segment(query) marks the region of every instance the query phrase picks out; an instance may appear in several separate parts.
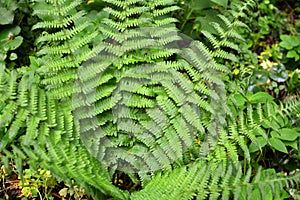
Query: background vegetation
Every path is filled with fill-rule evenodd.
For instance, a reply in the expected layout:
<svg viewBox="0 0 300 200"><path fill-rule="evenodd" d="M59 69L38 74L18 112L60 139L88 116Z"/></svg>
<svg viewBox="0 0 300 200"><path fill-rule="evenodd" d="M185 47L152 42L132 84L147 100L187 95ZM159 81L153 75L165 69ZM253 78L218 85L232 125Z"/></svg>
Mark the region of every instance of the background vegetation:
<svg viewBox="0 0 300 200"><path fill-rule="evenodd" d="M276 0L243 1L227 0L169 0L151 1L127 0L123 1L113 0L94 1L68 0L31 1L27 0L1 0L0 5L0 170L1 179L0 199L213 199L299 199L300 165L300 80L300 2ZM174 43L181 48L172 48Z"/></svg>

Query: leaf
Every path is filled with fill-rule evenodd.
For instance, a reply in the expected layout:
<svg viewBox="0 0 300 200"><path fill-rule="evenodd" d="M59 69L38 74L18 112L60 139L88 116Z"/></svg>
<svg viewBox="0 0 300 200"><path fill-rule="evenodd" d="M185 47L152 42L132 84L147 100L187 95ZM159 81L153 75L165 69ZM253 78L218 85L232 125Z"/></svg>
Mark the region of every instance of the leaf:
<svg viewBox="0 0 300 200"><path fill-rule="evenodd" d="M273 200L273 195L272 190L267 190L267 194L264 196L264 200Z"/></svg>
<svg viewBox="0 0 300 200"><path fill-rule="evenodd" d="M298 53L294 50L290 50L289 52L288 50L287 57L288 58L295 58L295 61L298 61L299 59L299 57Z"/></svg>
<svg viewBox="0 0 300 200"><path fill-rule="evenodd" d="M256 85L251 85L248 87L248 91L252 93L256 93L261 91L261 88Z"/></svg>
<svg viewBox="0 0 300 200"><path fill-rule="evenodd" d="M280 139L290 141L294 141L299 137L299 133L296 131L292 129L288 128L284 128L279 131L280 137Z"/></svg>
<svg viewBox="0 0 300 200"><path fill-rule="evenodd" d="M261 196L260 192L258 188L254 189L251 195L251 199L255 199L259 200L262 199Z"/></svg>
<svg viewBox="0 0 300 200"><path fill-rule="evenodd" d="M39 59L33 56L29 56L30 63L30 67L31 67L35 69L39 68L40 64L40 61L38 60Z"/></svg>
<svg viewBox="0 0 300 200"><path fill-rule="evenodd" d="M259 136L256 140L257 142L256 144L252 142L249 147L249 152L251 153L255 152L259 150L267 144L267 142L263 137ZM259 146L256 145L258 144Z"/></svg>
<svg viewBox="0 0 300 200"><path fill-rule="evenodd" d="M0 51L0 61L4 61L6 59L7 55L6 53Z"/></svg>
<svg viewBox="0 0 300 200"><path fill-rule="evenodd" d="M270 129L275 130L277 131L280 127L281 128L281 126L279 126L279 125L276 120L270 120L272 121L266 120L265 119L262 123L262 127L266 129L272 128Z"/></svg>
<svg viewBox="0 0 300 200"><path fill-rule="evenodd" d="M0 18L0 23L1 25L12 24L13 22L14 16L13 12L6 9L2 7L3 8L0 8L1 17Z"/></svg>
<svg viewBox="0 0 300 200"><path fill-rule="evenodd" d="M228 0L210 0L213 2L224 7L227 7L228 3Z"/></svg>
<svg viewBox="0 0 300 200"><path fill-rule="evenodd" d="M284 141L284 144L287 146L289 146L295 149L298 149L298 146L297 141Z"/></svg>
<svg viewBox="0 0 300 200"><path fill-rule="evenodd" d="M19 34L21 30L22 29L18 26L12 25L8 25L10 26L5 26L5 29L0 31L0 41L2 42L4 40L8 40L10 36L11 35L15 36Z"/></svg>
<svg viewBox="0 0 300 200"><path fill-rule="evenodd" d="M299 40L296 36L282 35L281 34L280 39L283 40L279 43L279 47L280 46L288 50L290 50L294 48L295 47L300 45L300 41Z"/></svg>
<svg viewBox="0 0 300 200"><path fill-rule="evenodd" d="M268 79L268 75L269 73L265 70L263 71L255 72L253 76L252 76L250 80L251 84L255 84L256 82L261 85L265 84L266 82L267 84Z"/></svg>
<svg viewBox="0 0 300 200"><path fill-rule="evenodd" d="M18 57L16 53L11 53L9 57L10 60L12 61L17 59Z"/></svg>
<svg viewBox="0 0 300 200"><path fill-rule="evenodd" d="M202 10L206 8L208 8L212 6L212 4L210 0L203 0L199 1L195 1L191 4L190 4L192 9L197 10Z"/></svg>
<svg viewBox="0 0 300 200"><path fill-rule="evenodd" d="M284 143L280 140L276 138L270 138L269 142L271 146L272 147L277 150L284 153L288 153L288 152Z"/></svg>
<svg viewBox="0 0 300 200"><path fill-rule="evenodd" d="M243 107L246 101L245 97L239 93L237 94L234 95L235 102L236 100L237 105L239 108Z"/></svg>
<svg viewBox="0 0 300 200"><path fill-rule="evenodd" d="M258 92L248 97L248 100L252 103L263 103L270 102L274 100L274 97L273 97L269 94L265 92Z"/></svg>
<svg viewBox="0 0 300 200"><path fill-rule="evenodd" d="M269 74L271 79L275 80L277 82L283 82L287 80L288 78L289 77L285 67L283 64L278 64L280 65L274 65L272 66L270 74ZM277 85L276 86L277 88Z"/></svg>
<svg viewBox="0 0 300 200"><path fill-rule="evenodd" d="M275 131L271 131L271 133L270 134L272 138L280 138L280 134L279 133Z"/></svg>
<svg viewBox="0 0 300 200"><path fill-rule="evenodd" d="M15 50L16 49L21 45L23 41L23 37L19 36L15 37L14 39L5 41L6 42L0 42L2 43L0 47L1 48L5 51Z"/></svg>
<svg viewBox="0 0 300 200"><path fill-rule="evenodd" d="M68 193L68 188L64 188L59 191L59 195L63 197L66 197Z"/></svg>

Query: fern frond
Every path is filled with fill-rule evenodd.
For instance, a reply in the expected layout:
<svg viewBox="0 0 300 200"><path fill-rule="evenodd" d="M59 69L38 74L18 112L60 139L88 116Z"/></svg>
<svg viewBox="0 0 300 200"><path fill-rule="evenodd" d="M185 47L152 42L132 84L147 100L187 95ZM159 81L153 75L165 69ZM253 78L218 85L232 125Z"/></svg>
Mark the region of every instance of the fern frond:
<svg viewBox="0 0 300 200"><path fill-rule="evenodd" d="M209 122L199 115L213 115L213 109L210 105L211 100L218 101L223 98L213 89L223 88L222 83L217 75L219 71L226 71L225 67L216 63L212 56L212 52L202 43L194 42L183 50L177 43L183 39L172 24L177 20L164 15L177 9L171 1L157 1L153 2L131 1L122 2L118 1L105 1L112 5L105 10L112 16L102 21L105 25L100 28L105 38L103 42L104 49L99 50L98 60L91 57L91 64L84 65L79 71L73 92L73 109L83 142L97 159L105 160L105 165L114 166L111 173L116 169L122 169L131 173L136 170L142 170L154 171L158 169L167 169L173 164L180 167L183 163L183 154L189 150L194 141L195 134L204 137ZM53 82L58 86L68 79L64 77L62 81L57 78L42 81L50 86ZM64 84L59 92L61 97L65 97L71 94L64 91L72 85ZM176 61L169 61L170 57L177 54L180 58ZM193 78L192 82L188 75L184 74L179 70L187 70ZM132 149L143 149L143 152L137 152ZM129 166L122 166L123 161ZM202 96L207 94L208 100ZM55 64L54 70L59 71ZM214 85L212 88L206 85Z"/></svg>
<svg viewBox="0 0 300 200"><path fill-rule="evenodd" d="M213 34L204 30L205 42L190 42L182 48L180 44L184 38L177 32L174 22L177 20L167 15L178 9L173 0L146 1L136 0L104 0L111 7L104 9L110 16L102 21L101 28L95 28L84 12L78 12L81 1L50 1L39 2L34 9L36 14L41 17L41 22L33 28L56 28L53 33L46 33L37 40L42 46L40 53L43 62L37 71L42 83L32 83L26 77L14 71L5 74L3 69L0 76L0 125L4 132L0 147L7 158L17 159L19 170L23 159L29 159L31 166L40 166L50 170L58 179L70 182L74 180L83 185L90 194L102 193L117 199L130 199L129 192L121 190L112 184L112 175L120 170L130 175L136 173L143 183L143 190L133 192L131 199L219 199L238 199L247 195L260 198L264 196L262 187L275 192L266 194L275 197L284 186L289 187L299 180L299 175L284 177L270 170L258 169L253 179L253 169L239 166L242 156L250 161L248 142L256 143L257 137L262 137L268 140L268 136L263 128L271 129L272 124L279 128L280 117L289 112L294 115L299 113L299 102L293 101L285 104L283 114L275 103L269 102L255 106L253 102L247 102L246 111L236 112L236 118L227 112L225 87L220 76L228 71L225 65L217 63L218 60L236 60L231 50L239 50L232 40L242 39L235 27L246 27L240 20L248 11L252 1L236 5L235 10L224 15L219 15L221 22L211 23L216 32ZM9 152L9 148L14 149L15 155ZM13 139L20 145L15 145ZM206 41L212 45L208 47ZM205 159L200 156L206 154Z"/></svg>
<svg viewBox="0 0 300 200"><path fill-rule="evenodd" d="M217 58L221 58L232 61L238 61L238 60L234 54L226 52L227 51L220 50L218 50L214 52L215 57Z"/></svg>
<svg viewBox="0 0 300 200"><path fill-rule="evenodd" d="M72 29L62 30L58 32L51 34L46 34L38 38L36 41L38 43L46 41L64 41L68 39L70 39L85 29L89 26L90 26L90 23L86 22L86 23L81 24L77 27L73 27ZM66 27L62 24L57 25L59 26L59 25L63 26L58 28L62 28ZM85 13L82 13L80 17L79 15L78 18L82 17ZM47 27L40 27L43 28L49 28Z"/></svg>
<svg viewBox="0 0 300 200"><path fill-rule="evenodd" d="M163 27L170 24L178 22L178 20L174 18L165 18L163 19L156 19L154 22L156 27Z"/></svg>
<svg viewBox="0 0 300 200"><path fill-rule="evenodd" d="M218 164L216 168L212 167L211 163L199 160L186 167L177 168L170 173L160 174L156 175L148 185L141 191L134 192L131 197L134 199L161 199L159 198L168 199L190 199L196 196L197 199L216 199L220 198L225 199L249 199L247 198L264 199L267 194L271 198L280 197L281 192L285 186L292 186L295 182L299 181L300 176L299 173L289 176L285 176L281 174L276 174L274 170L270 169L264 170L260 167L252 181L251 178L251 168L248 170L245 176L242 175L241 166L236 167L230 164L225 168ZM182 183L190 183L183 187L182 187ZM184 192L182 188L185 188Z"/></svg>
<svg viewBox="0 0 300 200"><path fill-rule="evenodd" d="M131 5L141 2L144 2L141 0L128 0L124 1L116 0L104 0L108 3L112 4L121 8L124 9L131 7Z"/></svg>
<svg viewBox="0 0 300 200"><path fill-rule="evenodd" d="M70 12L71 11L82 3L82 1L81 0L69 1L62 0L58 1L48 1L47 3L43 1L39 1L34 10L33 15L52 16L58 17L61 16L65 16L69 14ZM53 5L58 5L56 6L51 6Z"/></svg>
<svg viewBox="0 0 300 200"><path fill-rule="evenodd" d="M129 8L125 11L127 12L123 12L116 10L115 10L109 7L105 8L104 7L104 12L105 11L114 16L120 19L121 20L125 20L127 18L132 16L133 15L142 14L144 12L148 11L149 8L144 6L136 6L138 7Z"/></svg>
<svg viewBox="0 0 300 200"><path fill-rule="evenodd" d="M281 104L281 108L284 113L289 116L292 117L292 116L300 113L300 101L298 99L290 98L292 99L288 99L284 104Z"/></svg>
<svg viewBox="0 0 300 200"><path fill-rule="evenodd" d="M76 182L84 182L85 187L92 193L96 191L102 191L105 195L113 194L120 199L128 199L128 194L121 191L110 183L110 178L107 174L107 171L99 165L98 161L89 154L81 142L79 134L74 125L73 117L71 111L71 105L66 101L59 102L48 95L34 83L25 85L22 81L16 84L16 88L22 88L18 90L16 95L22 97L23 100L14 101L14 99L5 99L6 105L0 111L1 128L7 129L0 142L1 160L5 161L7 158L14 159L17 163L17 169L22 175L22 160L29 159L28 164L34 168L38 166L52 171L54 175L60 180L64 180L71 183L71 180L76 180ZM7 120L8 115L4 115L7 110L11 110L12 118ZM32 102L25 105L22 103L26 97L28 99L24 102ZM25 74L21 80L27 80ZM10 147L14 153L13 154L8 151ZM24 93L28 94L22 96L17 93ZM12 73L13 76L17 74ZM9 78L10 74L6 77ZM79 164L78 160L81 160ZM80 175L77 174L79 171ZM1 81L6 82L6 80Z"/></svg>
<svg viewBox="0 0 300 200"><path fill-rule="evenodd" d="M240 20L246 17L244 13L250 11L250 8L256 3L253 1L248 1L246 2L232 3L231 8L227 11L221 14L217 15L218 20L216 19L212 21L209 25L215 30L213 31L206 29L202 30L201 32L204 36L209 42L211 46L212 50L211 54L212 54L214 58L221 58L224 60L231 60L237 63L237 60L235 56L232 52L228 52L228 46L230 50L239 51L239 47L235 44L237 40L242 41L245 39L238 33L237 28L250 29Z"/></svg>
<svg viewBox="0 0 300 200"><path fill-rule="evenodd" d="M7 81L7 85L6 89L7 87L6 93L7 91L7 96L11 99L15 99L16 97L17 81L16 82L17 76L17 75L16 71L13 70L10 75L8 80Z"/></svg>
<svg viewBox="0 0 300 200"><path fill-rule="evenodd" d="M36 42L42 44L42 47L38 53L43 59L42 65L37 71L44 77L43 82L53 95L57 98L69 97L72 93L64 92L60 89L63 85L66 88L74 83L77 77L73 70L78 69L81 63L89 59L99 52L103 47L99 46L95 43L95 49L90 49L86 46L95 41L99 34L94 28L91 28L93 24L84 11L77 12L77 8L82 2L79 0L75 1L62 1L58 2L54 1L44 2L38 2L34 8L34 14L36 14L43 20L35 25L33 29L41 28L46 30L52 27L56 27L55 32L49 33L46 32L38 38ZM45 10L42 8L49 8Z"/></svg>
<svg viewBox="0 0 300 200"><path fill-rule="evenodd" d="M75 14L67 17L62 20L60 19L55 20L51 21L45 21L39 22L32 27L32 30L43 28L66 28L71 25L74 21L76 21L82 17L86 14L84 11L80 11ZM37 41L41 42L42 41L46 41L47 39L42 40L44 39L41 38L46 37L48 36L43 36ZM52 38L56 40L58 39Z"/></svg>
<svg viewBox="0 0 300 200"><path fill-rule="evenodd" d="M154 10L153 15L154 17L158 17L159 16L169 14L167 13L175 11L179 9L181 9L177 6L168 6L170 7L166 7L160 10Z"/></svg>

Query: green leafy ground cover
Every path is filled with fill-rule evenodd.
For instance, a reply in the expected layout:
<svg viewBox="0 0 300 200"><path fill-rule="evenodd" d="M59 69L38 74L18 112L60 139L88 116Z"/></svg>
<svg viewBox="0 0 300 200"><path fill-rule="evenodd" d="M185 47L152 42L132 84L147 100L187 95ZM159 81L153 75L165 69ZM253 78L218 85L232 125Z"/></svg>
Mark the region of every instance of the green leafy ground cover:
<svg viewBox="0 0 300 200"><path fill-rule="evenodd" d="M256 1L202 0L181 0L141 1L137 0L51 1L4 0L0 2L0 170L1 179L0 199L213 199L299 199L300 167L300 80L300 5L299 1L263 0Z"/></svg>

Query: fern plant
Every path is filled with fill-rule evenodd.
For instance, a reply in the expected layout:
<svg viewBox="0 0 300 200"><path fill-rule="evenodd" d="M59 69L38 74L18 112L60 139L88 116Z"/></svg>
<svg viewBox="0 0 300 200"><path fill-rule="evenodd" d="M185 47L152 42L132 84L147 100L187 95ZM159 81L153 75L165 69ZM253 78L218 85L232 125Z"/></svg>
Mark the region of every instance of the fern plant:
<svg viewBox="0 0 300 200"><path fill-rule="evenodd" d="M144 190L137 192L132 195L132 199L194 199L216 199L220 198L227 199L282 199L288 197L283 189L287 186L293 187L299 180L299 174L286 177L281 174L276 174L275 170L271 169L263 170L260 167L253 178L251 175L252 172L251 167L244 176L241 168L235 168L231 165L224 169L221 165L216 168L212 168L212 164L202 161L194 163L188 167L177 168L169 174L157 175L153 178L152 182L147 185Z"/></svg>
<svg viewBox="0 0 300 200"><path fill-rule="evenodd" d="M97 46L96 42L93 50L87 47L96 40L101 40L102 38L92 20L86 16L86 12L78 9L82 1L78 0L79 1L36 1L33 7L34 11L33 14L37 15L43 20L34 25L32 28L34 30L43 28L45 30L42 35L36 41L36 43L43 47L38 53L38 55L43 57L43 62L41 66L38 70L43 77L42 84L45 85L53 97L58 99L66 97L72 94L74 83L77 77L77 69L82 62L90 58L101 50L101 46Z"/></svg>
<svg viewBox="0 0 300 200"><path fill-rule="evenodd" d="M37 39L39 60L32 58L32 65L25 70L11 71L2 68L0 76L0 123L2 140L0 146L1 157L8 166L9 159L15 159L21 175L23 159L33 168L39 166L49 170L59 179L70 183L74 180L96 199L102 199L106 196L116 199L212 199L249 198L262 199L267 196L281 199L283 193L277 192L286 187L291 187L299 181L299 174L283 176L272 171L259 168L256 172L251 168L251 153L248 146L251 142L259 149L264 148L259 142L261 136L268 144L270 140L267 130L283 128L286 124L280 123L282 118L290 119L300 112L300 102L295 100L285 104L281 110L272 102L268 101L253 103L253 99L246 97L243 101L227 95L221 76L228 72L227 67L218 61L227 59L235 61L234 51L239 51L233 40L241 39L235 28L247 26L239 20L255 5L254 1L239 2L225 13L219 15L220 23L211 23L217 31L213 34L208 31L201 32L206 39L202 42L188 40L178 32L175 25L176 19L170 17L170 13L179 9L172 0L151 1L133 0L105 0L106 4L104 18L100 24L90 18L82 7L80 0L51 0L47 1L36 1L33 5L34 13L42 19L32 29L44 29L43 35ZM130 185L124 186L115 178L122 174L130 179Z"/></svg>
<svg viewBox="0 0 300 200"><path fill-rule="evenodd" d="M176 20L172 18L161 18L161 14L166 14L176 9L176 6L167 6L168 2L156 2L134 1L124 2L107 1L113 5L105 10L113 17L104 20L102 30L105 39L104 44L104 51L89 65L90 61L79 70L80 77L87 77L86 73L89 69L94 72L90 79L80 79L77 86L82 85L82 92L73 95L73 102L75 115L79 120L79 124L84 143L101 162L107 162L109 168L127 170L132 173L137 171L144 172L167 168L175 161L179 166L183 164L183 154L194 141L194 133L199 137L204 137L207 122L200 120L207 115L212 115L213 111L209 104L210 100L219 98L218 94L203 83L206 78L207 84L219 84L220 79L217 75L219 68L214 62L209 62L206 57L200 58L190 49L194 48L197 51L209 54L201 43L192 43L190 48L182 50L176 48L176 44L182 40L172 23ZM201 69L203 73L198 75L194 80L179 71L187 67L193 74ZM145 174L138 173L143 181L149 179ZM103 66L103 61L108 59L113 62ZM87 95L86 104L82 105L82 97ZM174 60L170 57L179 53L179 58ZM206 70L207 65L211 66L211 70ZM122 13L126 13L127 16L122 18ZM200 111L204 116L198 116ZM207 99L202 98L205 93Z"/></svg>
<svg viewBox="0 0 300 200"><path fill-rule="evenodd" d="M108 175L105 169L101 169L97 161L90 156L79 140L79 133L75 129L71 112L71 106L64 102L59 102L48 95L44 90L39 88L34 80L38 79L36 75L32 72L28 72L22 76L15 71L8 73L1 69L1 95L1 101L2 105L1 116L1 134L2 138L1 142L0 151L6 154L1 156L7 167L11 158L15 159L17 168L20 174L23 166L22 161L26 160L34 170L39 166L54 171L58 180L65 180L71 184L71 180L75 180L79 183L83 183L88 190L92 190L92 188L98 188L99 191L103 190L103 194L109 194L108 190L116 190L111 192L115 194L119 193L121 200L126 194L121 193L118 188L110 185ZM17 84L16 79L22 77L20 82ZM73 169L76 164L76 173ZM80 158L80 163L76 162ZM97 177L93 176L98 173ZM35 76L30 78L30 75ZM110 189L106 186L112 187Z"/></svg>

